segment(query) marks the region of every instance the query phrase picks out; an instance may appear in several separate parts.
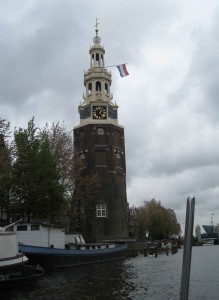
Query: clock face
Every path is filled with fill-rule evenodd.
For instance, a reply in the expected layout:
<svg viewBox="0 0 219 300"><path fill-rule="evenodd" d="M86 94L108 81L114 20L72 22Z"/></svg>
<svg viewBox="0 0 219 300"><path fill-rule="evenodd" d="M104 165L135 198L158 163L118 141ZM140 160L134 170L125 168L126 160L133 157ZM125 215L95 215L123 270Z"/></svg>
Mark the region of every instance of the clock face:
<svg viewBox="0 0 219 300"><path fill-rule="evenodd" d="M105 119L107 118L106 107L107 106L93 106L93 118L96 119Z"/></svg>

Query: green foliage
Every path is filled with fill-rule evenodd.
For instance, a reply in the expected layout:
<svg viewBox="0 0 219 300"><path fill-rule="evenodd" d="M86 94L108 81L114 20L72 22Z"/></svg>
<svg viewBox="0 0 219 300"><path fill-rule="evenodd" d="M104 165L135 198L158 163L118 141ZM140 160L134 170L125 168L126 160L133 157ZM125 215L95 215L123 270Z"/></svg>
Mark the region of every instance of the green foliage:
<svg viewBox="0 0 219 300"><path fill-rule="evenodd" d="M60 181L64 189L65 198L69 204L72 199L74 187L74 164L73 141L73 135L72 131L68 132L63 122L62 124L61 124L57 123L53 123L50 128L47 123L39 132L39 136L42 141L48 141L50 149L53 154L55 158L56 163L60 173Z"/></svg>
<svg viewBox="0 0 219 300"><path fill-rule="evenodd" d="M41 130L35 126L33 117L28 123L28 127L25 129L20 128L15 130L12 154L3 138L9 135L9 123L0 118L0 186L0 209L4 207L13 214L23 216L23 218L46 221L51 221L58 220L64 222L66 216L71 219L72 229L75 229L76 219L78 215L81 220L89 221L95 212L95 201L99 186L99 181L96 174L84 174L85 166L79 155L73 152L73 136L72 131L68 132L64 124L54 123L49 127L47 123ZM80 206L80 212L76 215L76 207Z"/></svg>
<svg viewBox="0 0 219 300"><path fill-rule="evenodd" d="M9 192L11 181L11 148L7 140L7 139L10 135L10 123L8 122L4 119L0 117L0 212L6 212L7 216L8 215L9 209Z"/></svg>
<svg viewBox="0 0 219 300"><path fill-rule="evenodd" d="M13 164L12 173L11 204L11 210L15 213L23 215L29 219L31 218L42 220L53 221L58 216L61 209L64 204L64 199L63 188L59 181L60 177L55 158L53 154L51 153L48 141L41 141L37 134L37 128L35 127L34 118L28 123L28 128L16 130L14 134L15 142L15 156L16 158Z"/></svg>
<svg viewBox="0 0 219 300"><path fill-rule="evenodd" d="M136 234L139 239L144 239L147 231L150 240L158 240L171 237L180 233L180 226L177 220L174 210L165 208L161 204L161 202L154 199L149 201L145 201L143 205L136 209L134 217L135 229Z"/></svg>

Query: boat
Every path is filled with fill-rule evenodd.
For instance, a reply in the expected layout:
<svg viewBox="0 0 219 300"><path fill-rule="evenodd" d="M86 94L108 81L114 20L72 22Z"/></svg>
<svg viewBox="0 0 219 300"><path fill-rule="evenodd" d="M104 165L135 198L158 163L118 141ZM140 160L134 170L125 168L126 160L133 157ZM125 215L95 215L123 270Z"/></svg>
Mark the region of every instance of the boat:
<svg viewBox="0 0 219 300"><path fill-rule="evenodd" d="M9 225L4 227L0 227L0 273L6 272L9 270L13 270L18 269L24 266L24 264L28 262L28 259L24 254L19 252L18 248L18 244L16 235L14 232L10 232L6 231L11 225Z"/></svg>
<svg viewBox="0 0 219 300"><path fill-rule="evenodd" d="M81 234L74 234L66 235L63 226L51 224L30 222L28 223L16 224L13 229L17 233L19 244L19 250L25 254L29 258L29 263L34 265L39 264L45 269L50 269L75 266L96 263L122 259L126 258L127 250L127 244L122 242L113 242L86 244Z"/></svg>
<svg viewBox="0 0 219 300"><path fill-rule="evenodd" d="M38 266L29 265L24 265L21 269L10 271L9 269L8 272L0 273L0 289L3 289L12 287L17 286L24 285L36 282L36 279L44 274L44 270L41 266L37 265Z"/></svg>
<svg viewBox="0 0 219 300"><path fill-rule="evenodd" d="M44 273L44 270L39 265L35 266L27 265L28 261L28 257L26 255L19 251L18 247L18 243L16 233L12 231L6 231L10 229L18 222L15 222L4 227L0 227L0 289L5 288L16 285L22 285L31 282Z"/></svg>
<svg viewBox="0 0 219 300"><path fill-rule="evenodd" d="M120 243L118 244L99 244L82 246L77 249L63 249L43 247L31 246L19 244L19 249L27 255L31 264L35 264L39 263L45 269L50 269L76 266L103 262L117 260L125 258L127 249L127 244Z"/></svg>

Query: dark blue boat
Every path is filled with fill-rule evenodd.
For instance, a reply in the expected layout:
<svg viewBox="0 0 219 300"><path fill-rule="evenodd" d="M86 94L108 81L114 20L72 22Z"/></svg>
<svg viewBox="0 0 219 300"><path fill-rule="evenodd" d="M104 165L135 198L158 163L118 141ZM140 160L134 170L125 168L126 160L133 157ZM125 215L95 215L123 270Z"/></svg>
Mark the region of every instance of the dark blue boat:
<svg viewBox="0 0 219 300"><path fill-rule="evenodd" d="M45 269L49 269L75 266L103 262L123 259L126 257L127 249L127 244L123 243L107 244L84 245L76 249L63 249L43 247L31 246L23 245L19 244L19 250L23 252L29 259L29 263L33 265L37 264L41 265Z"/></svg>

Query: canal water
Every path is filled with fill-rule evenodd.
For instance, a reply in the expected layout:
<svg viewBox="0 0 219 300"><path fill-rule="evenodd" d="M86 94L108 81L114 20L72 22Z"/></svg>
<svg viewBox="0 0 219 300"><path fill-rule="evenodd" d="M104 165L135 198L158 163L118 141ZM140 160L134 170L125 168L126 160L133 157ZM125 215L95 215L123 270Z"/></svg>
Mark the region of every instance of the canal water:
<svg viewBox="0 0 219 300"><path fill-rule="evenodd" d="M177 254L167 256L164 254L160 255L156 258L152 256L145 257L142 255L122 261L111 262L81 267L75 267L71 269L65 269L53 271L46 271L44 276L33 286L21 287L8 291L0 291L0 300L86 300L143 300L147 299L154 300L175 300L179 299L180 288L183 250L179 250ZM219 299L219 246L192 247L192 260L190 281L189 300L214 300Z"/></svg>

